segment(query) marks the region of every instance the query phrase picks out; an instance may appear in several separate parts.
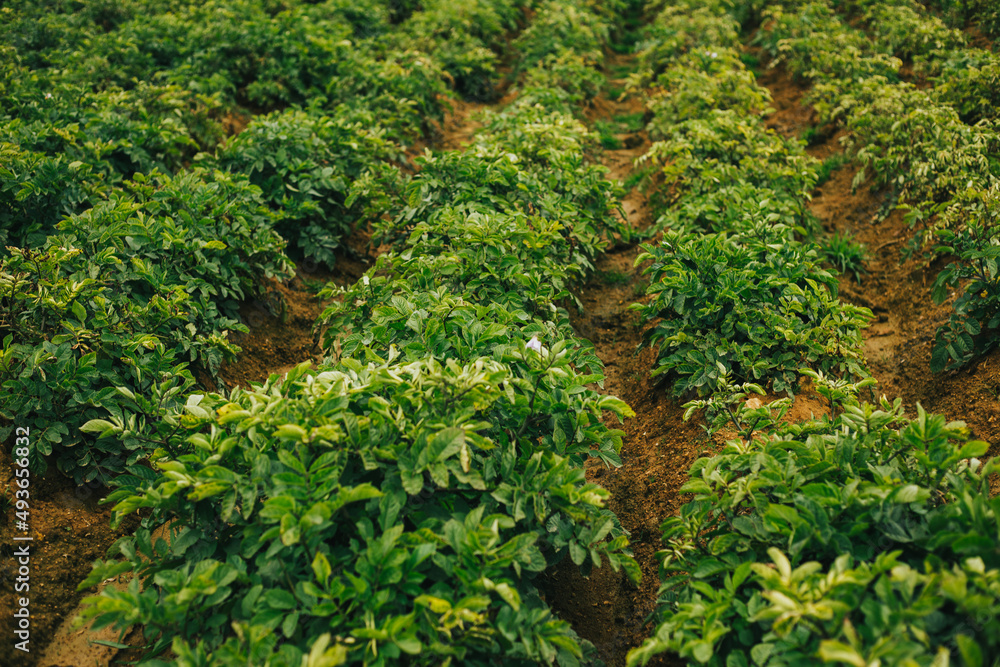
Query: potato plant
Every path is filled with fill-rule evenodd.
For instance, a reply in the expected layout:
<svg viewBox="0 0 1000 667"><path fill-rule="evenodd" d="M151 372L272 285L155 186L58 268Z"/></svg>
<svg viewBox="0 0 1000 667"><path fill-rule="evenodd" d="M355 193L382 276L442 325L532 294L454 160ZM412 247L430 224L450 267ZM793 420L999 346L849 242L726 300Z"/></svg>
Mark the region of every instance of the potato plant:
<svg viewBox="0 0 1000 667"><path fill-rule="evenodd" d="M657 365L652 374L671 379L674 393L695 392L702 395L714 392L723 373L744 381L766 383L773 391L793 393L798 387L800 368L809 367L854 378L866 375L860 331L872 316L869 310L841 303L836 298L836 279L820 267L816 250L794 242L783 226L767 227L771 221L765 218L739 235L715 234L689 238L668 234L660 245L645 247L647 252L637 258L637 263L653 260L643 273L650 276L652 301L638 309L644 320L656 322L647 332L644 342L659 349Z"/></svg>
<svg viewBox="0 0 1000 667"><path fill-rule="evenodd" d="M531 416L531 405L507 397L519 380L502 362L481 357L469 364L425 358L406 363L391 356L379 362L346 361L336 369L309 371L306 364L249 391L190 396L184 409L159 425L162 441L150 460L154 467L137 466L116 481L116 520L141 507L150 512L135 537L120 541L114 551L124 559L97 564L83 588L125 571L135 574L128 589L95 595L85 616L96 618L96 625L142 623L154 643L152 656L171 645L181 664L297 664L317 646L325 664L437 664L447 659L483 665L501 657L575 665L585 650L566 623L553 617L530 583L534 576L566 555L588 568L605 560L637 577L638 567L622 551L628 542L603 504L608 492L584 481L583 470L518 430ZM515 353L536 368L544 363L543 355L522 345ZM112 423L93 422L90 428L107 427L106 435L128 433ZM153 534L152 527L167 523L170 540Z"/></svg>
<svg viewBox="0 0 1000 667"><path fill-rule="evenodd" d="M650 97L651 131L662 135L641 160L657 166L665 184L673 188L678 200L663 210L657 224L671 226L661 243L646 246L636 265L652 262L643 271L650 276L649 301L634 306L648 325L643 342L659 349L655 374L671 380L674 393L713 394L722 375L768 385L774 392L796 392L802 366L860 379L866 374L860 332L872 314L836 300L836 277L821 267L815 246L801 242L813 226L804 209L817 178L817 162L803 154L802 146L766 128L761 119L766 94L729 47L705 41L715 33L695 33L702 21L687 23L683 13L667 7L649 32L674 34L674 54L658 43L650 43L649 72L663 68L656 80L670 86L669 94Z"/></svg>
<svg viewBox="0 0 1000 667"><path fill-rule="evenodd" d="M964 295L954 302L955 314L937 334L931 364L933 371L958 368L993 346L987 333L996 326L985 288L990 284L991 246L983 221L989 195L1000 179L1000 164L995 157L1000 146L991 99L995 57L987 52L965 49L965 37L907 0L890 3L857 2L868 18L872 39L841 20L827 3L811 3L800 8L766 10L773 21L761 31L759 39L796 73L814 82L813 98L825 119L842 122L850 133L849 146L862 166L853 185L887 188L897 203L907 208L910 225L921 224L911 248L921 249L929 258L956 250L961 256L936 279L933 299L944 302L946 288L964 279L973 279ZM924 89L900 81L882 65L894 56L912 57L921 73L936 75L934 88ZM844 60L844 43L856 45L849 62ZM858 72L867 70L876 75L859 78ZM932 242L940 235L944 243Z"/></svg>
<svg viewBox="0 0 1000 667"><path fill-rule="evenodd" d="M208 162L235 174L247 174L254 185L260 187L269 205L278 215L275 230L290 243L292 251L308 260L333 266L341 241L364 215L364 206L352 193L352 183L365 176L369 176L368 184L388 181L384 187L390 187L396 176L391 163L400 161L399 147L390 141L371 113L365 112L327 116L314 111L291 110L257 117L242 133L226 142Z"/></svg>
<svg viewBox="0 0 1000 667"><path fill-rule="evenodd" d="M23 1L4 7L0 22L5 45L0 53L0 155L0 239L7 247L0 260L3 358L0 382L15 399L1 408L2 434L9 433L15 414L31 421L42 435L30 458L36 472L49 461L78 480L105 481L149 452L141 436L99 441L80 427L103 409L132 428L149 427L121 403L121 396L147 391L150 381L190 389L189 364L211 376L240 350L228 340L229 332L247 332L238 315L240 304L263 295L265 281L292 276L285 243L310 260L331 263L345 233L399 190L401 183L392 161L441 114L448 80L438 63L405 39L394 41L389 9L381 3L367 3L371 9L338 0L318 4L293 2L282 8L238 0L198 3L130 2L101 9ZM222 142L227 115L281 108L256 120L240 135ZM483 11L513 12L511 4L483 2ZM451 21L447 15L430 13L425 26ZM447 25L477 31L479 24ZM307 110L283 108L308 101Z"/></svg>
<svg viewBox="0 0 1000 667"><path fill-rule="evenodd" d="M324 290L336 299L318 322L329 357L315 372L303 364L282 378L231 392L189 394L183 408L163 411L157 397L134 396L129 405L146 430L113 415L89 421L85 428L108 440L144 437L155 447L147 465L134 465L114 483L115 520L139 509L146 514L142 530L117 545L109 561L99 562L83 588L117 574L133 573L128 589L92 596L85 617L120 629L138 621L152 640L148 664L169 646L180 665L272 664L494 664L499 661L571 665L594 662L594 649L554 616L531 583L534 576L566 557L584 570L607 564L636 582L639 573L618 520L603 507L608 492L586 482L582 463L589 456L617 466L622 433L603 423L606 411L621 418L632 414L625 402L587 387L600 379L601 362L572 331L563 304L613 234L627 235L629 229L612 217L620 191L584 160L592 138L565 105L571 93L534 88L534 95L560 101L559 109L543 110L523 101L496 117L468 152L428 156L377 231L390 247L355 286ZM359 189L379 187L363 177Z"/></svg>
<svg viewBox="0 0 1000 667"><path fill-rule="evenodd" d="M65 219L41 249L11 248L11 256L0 260L1 301L0 331L5 335L2 385L12 398L2 417L29 419L43 435L30 458L36 472L45 469L45 457L54 453L59 470L80 480L98 478L103 481L143 455L139 438L127 439L117 449L109 442L97 444L79 428L102 407L115 410L122 419L135 419L119 410L117 386L131 392L147 390L150 382L172 382L171 378L191 378L185 366L193 362L214 374L223 359L234 358L238 348L226 339L229 331L246 331L236 310L241 301L259 295L264 278L289 278L292 265L283 251L284 242L273 230L273 215L264 205L259 190L244 178L227 174L191 172L175 178L159 175L136 177L124 190L84 213Z"/></svg>
<svg viewBox="0 0 1000 667"><path fill-rule="evenodd" d="M655 633L628 656L628 665L644 665L668 650L691 663L715 665L914 664L993 665L1000 655L995 623L1000 597L1000 504L989 498L989 477L1000 467L979 461L990 445L970 439L966 426L918 408L916 418L905 416L900 400L871 402L861 397L873 385L859 356L864 312L838 303L827 290L831 276L815 264L815 251L787 226L789 207L767 214L775 198L762 200L757 217L751 214L759 184L743 177L743 155L752 155L759 140L749 132L731 144L719 140L720 132L670 131L648 154L681 197L660 219L676 229L650 250L653 300L640 306L651 326L647 334L661 343L658 371L673 373L675 390L702 388L703 398L687 403L685 419L703 410L711 435L726 429L729 439L721 452L695 461L683 490L694 498L663 523L660 606ZM876 167L905 197L935 200L936 236L957 258L937 281L939 296L962 279L972 279L935 346L935 366L964 363L977 343L970 335L996 321L988 292L996 273L990 225L994 213L988 125L962 126L955 111L934 101L933 95L892 82L898 63L881 56L863 35L846 29L828 5L814 2L757 7L750 3L716 2L709 9L727 21L756 9L765 17L760 39L797 74L818 81L813 97L826 119L847 118L864 159ZM789 389L766 375L788 360L788 383L805 374L828 410L798 423L787 420L790 398L767 399L765 390ZM677 17L683 2L660 14L655 32L674 35L675 54L650 43L656 62L667 62L662 79L687 52L720 51L729 45L700 42ZM844 322L845 344L824 342L834 325L797 337L809 311L789 308L810 291ZM797 147L771 142L774 149L748 169L761 174L775 170ZM815 180L777 179L767 188L788 197L807 197ZM831 355L824 370L795 352L800 342ZM881 24L887 38L880 48L902 49L896 38L921 38ZM699 127L717 128L725 116L711 108ZM970 163L972 179L956 200L949 200ZM906 122L920 123L921 130L901 131ZM799 280L807 292L787 292ZM796 313L783 324L779 315Z"/></svg>
<svg viewBox="0 0 1000 667"><path fill-rule="evenodd" d="M858 394L872 379L854 385L811 373L819 391L830 400L831 413L800 424L779 423L788 403L751 405L746 396L762 392L758 386L725 384L720 396L688 405L691 412L724 401L737 408L717 412L716 426L728 422L744 433L763 423L756 435L730 441L717 456L697 460L683 489L694 495L677 516L665 520L662 571L665 593L657 632L629 656L629 665L642 665L667 649L702 665L749 665L869 664L873 661L932 665L951 659L963 665L992 665L1000 652L995 625L1000 585L1000 504L988 497L988 478L999 466L978 461L989 445L969 439L964 425L919 410L916 419L904 417L900 399L873 404L859 401Z"/></svg>

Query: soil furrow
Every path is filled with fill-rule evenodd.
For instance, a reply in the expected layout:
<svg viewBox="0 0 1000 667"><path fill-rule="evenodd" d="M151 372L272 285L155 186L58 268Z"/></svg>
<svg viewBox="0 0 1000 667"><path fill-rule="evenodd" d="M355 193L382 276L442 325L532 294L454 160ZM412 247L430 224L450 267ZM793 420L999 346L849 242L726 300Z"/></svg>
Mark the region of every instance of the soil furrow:
<svg viewBox="0 0 1000 667"><path fill-rule="evenodd" d="M625 431L621 453L623 467L607 470L594 459L588 463L587 478L611 492L609 506L629 532L633 553L642 570L642 581L638 589L606 567L593 570L589 579L581 576L577 568L567 561L546 582L550 605L583 637L593 642L609 667L624 666L628 651L642 643L654 626L646 620L655 609L659 586L660 523L684 504L677 491L687 478L686 472L707 443L704 432L696 423L683 421L681 404L650 376L656 360L655 350L648 348L637 351L644 331L639 318L628 306L643 299L647 282L634 264L642 249L638 242L611 249L597 261L594 277L581 289L582 310L572 313L572 324L582 337L592 342L605 366L603 392L624 399L637 414L623 424L608 423ZM644 130L615 135L626 148L604 150L599 159L609 170L608 179L626 181L632 173L634 160L649 150L650 142ZM642 103L636 96L619 102L602 95L595 99L587 118L591 126L644 111ZM634 187L623 197L623 209L634 229L641 232L652 225L655 219L645 195ZM632 62L628 57L613 58L608 65L620 71ZM682 664L665 656L652 664ZM609 80L609 89L625 83L620 80Z"/></svg>
<svg viewBox="0 0 1000 667"><path fill-rule="evenodd" d="M930 371L930 354L937 328L948 320L951 298L942 305L934 305L930 291L936 275L950 261L945 257L929 264L918 256L905 260L903 252L914 235L900 210L894 210L885 218L882 214L889 203L887 191L873 191L864 183L854 193L851 186L859 167L850 163L839 169L813 193L810 209L828 234L847 233L868 249L869 257L859 285L852 275L840 277L840 299L872 310L876 318L864 333L866 360L878 384L877 391L891 398L901 397L908 414L915 414L918 402L924 409L966 422L976 437L994 444L991 454L997 453L1000 436L1000 353L996 350L972 363L968 368L935 374ZM816 128L816 112L802 101L808 88L795 81L783 67L766 70L757 81L772 92L774 112L768 120L768 125L786 136L803 137ZM806 151L820 160L841 152L843 131L827 136Z"/></svg>

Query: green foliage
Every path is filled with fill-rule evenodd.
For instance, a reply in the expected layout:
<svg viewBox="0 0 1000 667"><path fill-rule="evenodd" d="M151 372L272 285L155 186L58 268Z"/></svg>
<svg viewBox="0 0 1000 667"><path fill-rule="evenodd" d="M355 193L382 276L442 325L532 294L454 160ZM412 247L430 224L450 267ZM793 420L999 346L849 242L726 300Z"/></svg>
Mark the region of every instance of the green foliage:
<svg viewBox="0 0 1000 667"><path fill-rule="evenodd" d="M984 120L973 126L962 123L953 107L937 104L924 92L902 85L889 88L875 84L871 91L865 91L871 101L866 113L853 115L846 125L854 135L853 142L858 146L857 159L863 167L855 178L855 187L864 182L870 171L874 173L874 186L891 185L899 189L899 201L917 203L946 201L956 192L971 185L980 187L994 178L990 155L1000 149L1000 140L990 121Z"/></svg>
<svg viewBox="0 0 1000 667"><path fill-rule="evenodd" d="M36 247L42 244L58 220L92 202L96 202L106 189L102 184L102 177L90 165L61 156L52 157L40 152L26 150L15 144L4 142L0 144L0 244L7 246Z"/></svg>
<svg viewBox="0 0 1000 667"><path fill-rule="evenodd" d="M758 117L745 117L732 110L713 110L702 117L696 117L672 126L664 140L656 142L642 158L643 162L650 161L661 165L667 184L675 183L690 196L703 196L717 188L717 183L742 181L757 186L780 190L803 198L814 188L817 160L803 154L800 143L793 139L786 139L766 127Z"/></svg>
<svg viewBox="0 0 1000 667"><path fill-rule="evenodd" d="M664 7L651 24L646 28L644 37L637 45L639 67L630 80L632 88L644 88L656 81L660 74L686 53L709 49L740 49L739 25L731 18L693 1L681 2Z"/></svg>
<svg viewBox="0 0 1000 667"><path fill-rule="evenodd" d="M408 23L407 28L413 44L425 51L432 54L451 78L455 90L468 99L487 101L492 100L496 94L498 54L504 46L503 36L516 26L518 2L498 0L433 0L423 3L422 11L415 13Z"/></svg>
<svg viewBox="0 0 1000 667"><path fill-rule="evenodd" d="M370 187L380 180L392 182L394 174L387 162L398 158L397 148L389 141L370 113L359 112L352 117L341 115L331 117L312 112L293 110L258 117L242 132L224 145L212 161L220 168L236 174L247 174L253 184L261 188L269 205L279 215L276 229L302 256L332 266L342 238L351 232L363 213L365 207L351 195L351 184L368 175L365 184Z"/></svg>
<svg viewBox="0 0 1000 667"><path fill-rule="evenodd" d="M567 103L576 104L590 100L597 96L604 82L604 77L585 57L573 51L566 50L557 54L548 54L533 67L525 72L523 86L529 89L559 88L568 94Z"/></svg>
<svg viewBox="0 0 1000 667"><path fill-rule="evenodd" d="M820 165L818 170L816 186L818 187L824 184L829 180L833 173L850 163L850 157L845 153L834 153L823 160Z"/></svg>
<svg viewBox="0 0 1000 667"><path fill-rule="evenodd" d="M172 377L191 378L175 360L183 357L215 374L221 361L239 350L225 339L229 330L247 330L238 320L237 306L243 299L258 295L263 278L288 278L292 266L282 251L283 243L272 230L272 217L261 201L260 191L242 178L225 174L192 172L173 178L162 175L139 176L123 191L79 215L66 218L41 250L10 248L11 257L0 261L1 294L0 331L5 337L2 384L18 398L1 416L6 420L31 420L45 436L39 439L31 460L34 471L44 470L44 457L55 452L58 469L79 479L106 478L146 453L138 439L95 444L78 429L102 407L118 411L115 386L135 393Z"/></svg>
<svg viewBox="0 0 1000 667"><path fill-rule="evenodd" d="M750 425L765 421L760 435L731 440L717 456L699 459L691 468L691 479L682 489L695 497L662 526L667 547L662 553L665 597L656 634L628 656L630 665L643 664L667 649L705 665L799 665L825 663L869 664L874 660L929 665L961 657L961 664L991 664L1000 650L994 625L999 589L1000 504L988 497L988 476L998 467L978 461L989 445L968 439L968 429L918 409L917 419L905 418L899 402L859 403L857 393L873 380L853 385L810 373L819 393L828 398L832 411L801 424L779 423L789 404L743 400L754 387L725 385L722 398L689 404L689 412L723 401L716 425L728 420L744 435Z"/></svg>
<svg viewBox="0 0 1000 667"><path fill-rule="evenodd" d="M725 49L721 51L692 51L678 59L657 78L655 92L651 93L648 105L655 117L648 127L651 137L658 138L669 136L673 127L687 119L705 115L712 109L732 110L742 116L758 114L766 109L770 101L770 91L755 84L753 74L745 69L735 50Z"/></svg>
<svg viewBox="0 0 1000 667"><path fill-rule="evenodd" d="M935 80L934 92L938 100L955 108L965 123L974 124L983 119L997 120L1000 104L1000 55L987 51L972 49L964 49L950 54L948 59L941 66L941 73Z"/></svg>
<svg viewBox="0 0 1000 667"><path fill-rule="evenodd" d="M959 257L935 281L934 300L944 302L948 287L964 279L973 279L967 291L954 302L955 313L937 335L930 365L936 370L957 368L992 346L989 335L980 335L996 327L989 293L991 236L983 222L990 191L995 190L1000 170L993 83L996 57L989 52L965 48L965 36L911 2L878 3L865 1L855 3L866 18L874 40L847 25L824 3L811 3L788 10L774 8L765 13L772 21L763 28L758 39L795 73L815 82L811 97L823 120L843 122L850 135L849 145L861 167L853 184L856 188L870 179L873 188L889 188L892 200L908 210L910 226L922 224L909 248L928 248L930 238L941 233L941 242L929 255L955 252ZM926 89L898 81L896 55L912 57L919 73L936 76L934 88ZM964 7L963 20L970 20L974 2Z"/></svg>
<svg viewBox="0 0 1000 667"><path fill-rule="evenodd" d="M600 142L603 148L611 150L621 149L623 145L620 139L615 136L615 132L616 128L614 124L606 121L598 121L594 123L594 130L598 133Z"/></svg>
<svg viewBox="0 0 1000 667"><path fill-rule="evenodd" d="M531 406L508 398L503 387L518 382L501 362L483 359L467 364L426 359L405 364L390 360L366 365L354 362L316 374L303 366L258 388L190 397L182 414L164 419L161 448L151 457L155 470L138 466L119 479L113 495L116 521L139 507L151 512L142 529L115 546L125 561L99 563L81 589L126 570L136 575L128 589L93 596L84 618L96 618L95 626L142 624L155 643L151 655L172 644L213 657L207 664L229 664L249 650L257 663L294 664L326 634L335 637L337 655L352 663L389 664L404 658L416 664L436 664L449 658L468 664L487 664L491 657L577 665L582 650L567 623L555 619L533 590L532 577L567 554L579 565L599 564L603 558L635 575L638 568L621 552L627 541L603 505L608 492L584 481L583 469L515 434ZM174 521L169 544L150 529ZM538 353L521 348L521 356L541 362ZM104 434L129 432L109 423ZM140 588L139 581L150 576L152 585Z"/></svg>
<svg viewBox="0 0 1000 667"><path fill-rule="evenodd" d="M805 235L813 229L815 222L807 210L808 202L803 193L790 193L780 187L774 188L755 185L742 180L737 171L727 183L692 196L683 197L673 206L662 213L656 222L656 227L669 229L685 236L706 231L715 232L741 231L746 220L761 215L761 202L766 202L767 212L774 222L784 225L800 234Z"/></svg>
<svg viewBox="0 0 1000 667"><path fill-rule="evenodd" d="M974 26L982 32L995 38L1000 35L1000 8L989 0L929 0L928 5L939 10L950 24L959 27Z"/></svg>
<svg viewBox="0 0 1000 667"><path fill-rule="evenodd" d="M926 10L914 6L873 3L864 11L864 19L872 33L876 48L890 53L904 59L911 59L915 56L944 52L965 46L966 40L961 31L949 28L937 17L926 14Z"/></svg>
<svg viewBox="0 0 1000 667"><path fill-rule="evenodd" d="M853 240L849 233L837 233L822 242L821 250L827 261L835 267L841 274L853 274L859 285L861 281L861 273L866 272L865 265L867 258L867 251L864 245Z"/></svg>
<svg viewBox="0 0 1000 667"><path fill-rule="evenodd" d="M524 66L531 67L541 62L549 55L559 56L566 51L573 52L590 66L603 61L603 46L609 39L610 24L598 14L572 3L549 0L542 3L530 25L513 42L512 47L518 54Z"/></svg>
<svg viewBox="0 0 1000 667"><path fill-rule="evenodd" d="M721 373L731 374L746 381L769 382L774 392L798 390L799 369L803 366L859 377L865 374L860 329L866 325L871 312L837 301L835 277L820 268L816 252L791 241L786 229L767 216L748 224L744 233L735 235L717 234L686 238L668 233L660 246L644 246L647 252L637 259L637 264L652 258L652 264L643 271L652 278L647 293L655 297L647 305L635 305L645 321L657 320L644 339L644 344L659 346L658 365L652 374L671 377L676 395L695 390L701 395L715 391Z"/></svg>
<svg viewBox="0 0 1000 667"><path fill-rule="evenodd" d="M596 256L607 244L601 237L613 233L628 235L626 225L614 216L621 191L616 185L604 179L606 168L585 163L584 147L593 139L584 126L567 114L547 111L540 107L522 103L489 120L489 132L478 138L476 143L466 154L444 153L419 158L420 172L407 184L404 195L407 203L392 220L376 224L376 239L399 244L404 238L419 239L423 230L416 221L425 221L433 225L453 209L460 214L501 212L522 219L525 215L539 220L538 232L544 234L559 233L569 241L561 255L552 257L552 262L562 259L590 271ZM423 252L438 252L432 247Z"/></svg>
<svg viewBox="0 0 1000 667"><path fill-rule="evenodd" d="M144 329L152 324L170 330L184 324L180 314L186 299L181 291L154 295L143 303L121 298L109 283L69 269L82 251L54 246L42 251L14 249L10 256L0 261L0 292L3 296L0 331L4 335L0 358L0 383L7 398L0 413L0 437L7 439L16 424L32 428L32 445L28 458L32 471L42 472L51 454L61 472L74 476L78 482L96 479L106 483L113 475L148 454L140 437L98 443L80 429L86 421L112 413L135 424L135 415L121 412L125 395L160 392L162 406L169 407L179 393L194 383L185 365L177 362L175 353ZM103 252L89 263L96 269L115 263L112 252Z"/></svg>
<svg viewBox="0 0 1000 667"><path fill-rule="evenodd" d="M468 151L425 155L419 172L401 188L378 180L378 137L341 108L330 119L294 111L266 119L220 149L219 160L235 155L260 183L274 219L333 203L333 210L315 218L327 224L360 197L368 210L392 200L374 231L388 247L358 283L345 289L330 285L323 295L338 297L320 319L328 359L318 373L301 364L285 377L224 394L193 394L180 409L165 409L137 394L127 406L136 423L112 414L83 426L108 442L140 437L157 447L146 465L133 465L115 483L115 520L140 509L144 524L134 537L122 539L80 588L125 572L134 574L126 591L108 589L86 600L94 627L142 625L152 641L148 664L170 646L179 665L492 664L507 659L518 663L575 665L595 662L595 650L548 610L531 580L566 556L585 573L604 562L637 582L639 574L622 528L604 506L608 493L585 479L583 462L591 456L617 466L622 433L603 423L607 412L621 419L632 414L625 402L587 388L601 381L601 364L591 345L575 337L563 304L613 234L628 238L628 226L615 217L621 189L603 179L606 170L585 162L594 138L569 112L574 91L541 88L537 79L516 104L486 120L486 130ZM494 6L440 2L411 13L415 31L436 12L460 18ZM312 203L289 202L288 182ZM477 40L476 24L462 23Z"/></svg>
<svg viewBox="0 0 1000 667"><path fill-rule="evenodd" d="M997 345L996 331L1000 326L1000 272L997 267L1000 256L1000 186L996 185L988 191L969 189L940 214L944 221L934 234L940 244L934 252L956 257L936 278L933 291L934 302L941 304L949 297L949 290L961 285L962 291L953 304L953 312L948 323L938 329L931 357L932 371L959 368Z"/></svg>

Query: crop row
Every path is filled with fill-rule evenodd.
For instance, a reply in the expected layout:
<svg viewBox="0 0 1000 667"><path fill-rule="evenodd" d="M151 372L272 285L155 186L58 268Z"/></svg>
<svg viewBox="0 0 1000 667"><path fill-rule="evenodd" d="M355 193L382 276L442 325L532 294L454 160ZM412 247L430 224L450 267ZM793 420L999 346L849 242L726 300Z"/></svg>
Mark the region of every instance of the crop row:
<svg viewBox="0 0 1000 667"><path fill-rule="evenodd" d="M622 433L603 424L606 411L623 418L632 412L621 400L593 391L602 367L590 344L576 337L563 306L611 237L629 233L615 215L620 191L586 160L594 139L573 114L573 102L599 74L594 68L615 16L581 3L544 2L518 38L522 79L516 102L486 120L486 127L466 151L424 155L418 174L384 195L388 206L374 231L386 250L355 286L325 290L335 300L319 321L328 358L316 372L303 363L285 377L226 394L189 394L182 411L159 411L159 386L148 400L136 395L131 409L161 418L146 437L157 442L148 467L136 465L114 481L115 522L137 509L144 511L143 527L112 550L125 559L100 562L82 588L125 572L133 576L126 590L107 589L87 600L95 626L142 624L155 656L170 646L180 665L249 664L491 664L500 658L571 665L593 657L593 648L553 615L532 584L534 576L567 556L585 571L604 562L636 579L639 573L618 520L603 507L607 492L584 480L583 461L589 456L617 466ZM96 420L86 425L109 439L137 437L127 423ZM159 538L155 527L169 525L170 539Z"/></svg>
<svg viewBox="0 0 1000 667"><path fill-rule="evenodd" d="M129 3L52 11L45 3L22 2L3 7L3 99L0 124L0 231L7 248L0 260L0 384L9 398L0 409L0 436L8 436L14 416L32 428L34 446L28 459L36 473L52 462L79 481L106 480L143 457L148 449L141 437L100 441L79 428L109 409L116 420L141 434L146 414L131 410L128 395L147 396L153 385L175 386L159 408L172 407L194 385L188 364L212 375L239 351L227 334L248 331L239 313L239 304L254 299L267 303L267 279L286 279L294 273L289 254L308 265L332 264L343 238L357 224L377 215L402 185L403 143L430 129L429 121L441 117L449 84L462 72L448 49L479 58L479 71L498 60L494 48L522 14L517 2L459 3L443 0L403 12L396 4L326 2L270 11L257 2ZM273 112L256 116L238 136L223 140L224 120L242 114L247 106ZM500 78L494 67L485 82Z"/></svg>
<svg viewBox="0 0 1000 667"><path fill-rule="evenodd" d="M915 419L905 416L900 400L862 401L873 384L861 359L861 329L871 314L837 301L833 276L819 265L805 203L816 181L817 163L803 155L802 145L765 129L762 119L770 98L740 61L740 26L760 19L753 6L725 0L703 3L669 2L648 29L636 84L649 86L650 132L660 138L644 159L655 167L668 231L659 245L646 246L651 300L638 307L649 325L649 344L659 345L658 372L674 379L675 391L696 391L704 397L686 404L686 417L703 410L711 433L731 434L721 452L695 461L683 490L694 497L663 524L661 604L655 634L629 655L629 665L644 664L666 650L693 662L715 665L900 664L994 665L1000 654L997 620L1000 609L1000 500L990 500L987 477L1000 466L977 461L989 446L970 439L965 426L919 410ZM801 423L785 419L802 374L825 407ZM839 63L853 56L843 42L825 49L794 50L783 37L779 48L802 54L818 72L825 56ZM781 25L781 8L763 8L765 37ZM763 386L790 396L768 400Z"/></svg>
<svg viewBox="0 0 1000 667"><path fill-rule="evenodd" d="M841 122L849 133L849 144L862 168L854 179L857 187L871 177L871 187L886 187L899 205L909 210L907 221L921 227L909 251L922 251L928 260L949 255L956 258L937 277L932 297L941 304L960 283L964 293L955 301L952 319L938 330L930 363L933 371L961 367L996 345L996 330L1000 323L1000 295L997 291L996 223L1000 214L1000 141L996 112L1000 79L1000 58L993 52L968 47L966 37L925 12L918 4L904 0L892 3L856 2L850 4L871 34L852 28L825 1L771 7L763 14L767 22L757 38L777 62L785 63L791 72L813 83L809 96L824 122ZM935 85L927 89L900 79L901 57L913 61L915 70Z"/></svg>

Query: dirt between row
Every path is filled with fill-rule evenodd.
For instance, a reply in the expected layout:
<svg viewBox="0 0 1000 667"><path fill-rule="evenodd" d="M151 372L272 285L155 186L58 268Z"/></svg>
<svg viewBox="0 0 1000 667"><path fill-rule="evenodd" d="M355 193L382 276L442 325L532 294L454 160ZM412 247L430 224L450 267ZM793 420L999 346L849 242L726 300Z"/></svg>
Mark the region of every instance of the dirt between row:
<svg viewBox="0 0 1000 667"><path fill-rule="evenodd" d="M550 604L585 637L594 643L609 666L624 665L627 652L648 637L656 625L646 621L655 608L659 583L656 553L661 547L659 525L687 500L678 490L687 479L687 467L719 444L708 440L699 423L683 421L680 404L668 396L668 388L654 385L648 374L655 367L655 354L647 348L636 354L642 331L627 305L641 299L642 278L631 265L640 250L631 248L606 254L598 265L598 277L583 289L584 310L573 319L580 334L593 342L606 366L605 391L627 401L638 415L626 422L621 469L607 471L597 466L588 467L588 478L612 492L610 506L627 530L644 578L638 590L609 570L595 570L588 582L570 565L558 569L549 580ZM899 210L884 216L888 193L863 186L853 193L851 185L858 168L848 163L814 191L810 209L829 234L848 233L868 248L870 256L859 285L852 276L841 276L838 291L844 301L871 309L876 318L864 333L866 361L878 383L877 392L891 398L901 397L908 414L915 415L917 406L967 424L974 437L993 443L990 455L1000 452L1000 351L994 351L963 370L932 374L928 363L936 329L948 319L951 304L934 305L929 289L947 258L929 265L918 259L903 261L901 251L913 235ZM817 112L802 101L808 89L780 68L762 70L757 81L771 91L774 111L767 119L767 125L783 135L800 138L817 125ZM603 161L611 170L611 179L628 176L627 158L639 156L649 147L646 141L632 151L606 151ZM806 150L820 160L842 151L842 133L832 128L817 128L824 139ZM787 418L804 419L825 409L807 390L798 396ZM625 204L639 229L649 223L649 212L640 194L632 192ZM601 272L623 272L620 285L600 281ZM661 656L658 665L684 664L677 656Z"/></svg>

